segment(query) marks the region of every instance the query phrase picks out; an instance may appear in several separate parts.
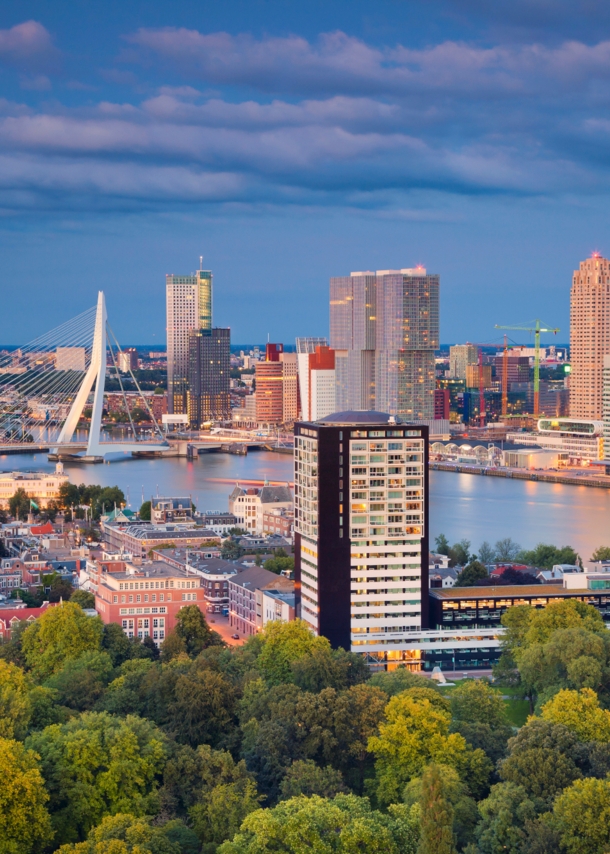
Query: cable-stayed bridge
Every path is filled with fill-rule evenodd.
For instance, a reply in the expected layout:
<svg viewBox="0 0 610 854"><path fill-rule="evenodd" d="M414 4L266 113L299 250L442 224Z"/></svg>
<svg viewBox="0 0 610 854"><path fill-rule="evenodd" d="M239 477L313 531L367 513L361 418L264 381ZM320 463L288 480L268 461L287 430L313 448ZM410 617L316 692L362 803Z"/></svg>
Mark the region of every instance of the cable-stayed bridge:
<svg viewBox="0 0 610 854"><path fill-rule="evenodd" d="M109 453L138 454L168 451L169 447L133 373L129 372L149 414L155 438L151 441L140 439L131 416L126 394L118 367L118 359L121 349L108 323L104 294L99 291L97 305L26 345L0 357L0 454L22 450L47 450L59 457L79 456L83 461L98 461ZM129 423L129 437L118 441L104 439L102 424L106 372L108 367L114 367L120 386Z"/></svg>

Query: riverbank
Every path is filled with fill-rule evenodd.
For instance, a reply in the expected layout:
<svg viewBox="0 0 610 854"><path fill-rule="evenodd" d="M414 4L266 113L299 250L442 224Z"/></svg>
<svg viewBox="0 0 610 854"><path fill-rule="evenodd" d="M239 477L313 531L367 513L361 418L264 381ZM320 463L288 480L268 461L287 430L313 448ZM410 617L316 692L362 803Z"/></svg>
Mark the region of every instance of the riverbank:
<svg viewBox="0 0 610 854"><path fill-rule="evenodd" d="M569 485L583 486L606 489L610 489L610 476L591 475L585 472L581 474L571 473L548 472L522 469L487 467L457 463L430 461L429 465L432 470L514 479Z"/></svg>

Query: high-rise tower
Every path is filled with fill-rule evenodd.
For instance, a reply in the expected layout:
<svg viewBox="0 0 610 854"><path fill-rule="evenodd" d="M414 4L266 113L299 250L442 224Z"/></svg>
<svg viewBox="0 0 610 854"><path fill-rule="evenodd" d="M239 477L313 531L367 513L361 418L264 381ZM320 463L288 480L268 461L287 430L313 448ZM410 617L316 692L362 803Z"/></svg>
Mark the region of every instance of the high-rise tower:
<svg viewBox="0 0 610 854"><path fill-rule="evenodd" d="M201 269L192 275L186 276L166 275L167 347L168 402L169 413L187 413L189 353L189 335L192 330L205 330L209 333L212 327L212 273Z"/></svg>
<svg viewBox="0 0 610 854"><path fill-rule="evenodd" d="M381 412L339 412L314 422L300 422L295 425L295 579L298 616L309 623L315 633L327 637L334 646L365 654L368 661L380 664L410 662L414 633L428 626L428 427L397 423L397 419Z"/></svg>
<svg viewBox="0 0 610 854"><path fill-rule="evenodd" d="M434 418L434 354L439 345L439 299L440 279L438 275L429 275L423 267L396 270L366 271L331 279L330 322L330 347L335 350L336 390L336 409L355 410L377 410L415 420L430 420Z"/></svg>
<svg viewBox="0 0 610 854"><path fill-rule="evenodd" d="M570 387L570 416L601 421L603 410L602 394L603 382L602 377L604 357L610 354L610 262L595 252L592 257L580 263L579 270L574 271L571 292L570 356L571 360Z"/></svg>

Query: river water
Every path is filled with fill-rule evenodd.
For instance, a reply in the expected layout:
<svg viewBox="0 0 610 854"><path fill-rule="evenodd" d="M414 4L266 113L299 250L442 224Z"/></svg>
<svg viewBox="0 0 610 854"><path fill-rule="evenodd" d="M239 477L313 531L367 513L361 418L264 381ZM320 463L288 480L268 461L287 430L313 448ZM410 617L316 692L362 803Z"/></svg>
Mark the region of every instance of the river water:
<svg viewBox="0 0 610 854"><path fill-rule="evenodd" d="M442 532L452 542L465 538L471 541L474 551L484 539L492 542L510 536L525 548L531 548L539 542L573 546L586 561L598 545L610 545L610 490L433 471L430 475L430 530L432 538ZM182 458L154 459L126 459L102 465L65 464L65 470L73 483L117 485L124 491L131 509L138 509L142 501L156 495L189 495L200 510L226 510L229 493L236 481L258 480L293 481L292 456L265 452L252 452L245 456L222 454L206 454L193 461ZM55 465L47 461L46 454L0 456L0 472L26 469L52 471Z"/></svg>

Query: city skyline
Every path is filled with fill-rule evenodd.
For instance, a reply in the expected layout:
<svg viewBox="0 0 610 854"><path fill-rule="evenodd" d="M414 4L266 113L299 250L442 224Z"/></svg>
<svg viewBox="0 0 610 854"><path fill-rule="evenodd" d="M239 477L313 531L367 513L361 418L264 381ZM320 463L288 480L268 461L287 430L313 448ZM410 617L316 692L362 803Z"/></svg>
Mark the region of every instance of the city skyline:
<svg viewBox="0 0 610 854"><path fill-rule="evenodd" d="M163 273L193 268L202 252L219 285L217 323L231 326L234 341L328 335L324 303L327 278L347 270L420 263L443 276L442 325L450 319L454 333L446 341L487 340L494 325L543 316L567 330L569 276L577 260L603 247L609 176L605 163L608 11L599 1L577 11L571 3L498 3L489 9L474 0L433 0L428 4L317 2L304 11L273 0L261 7L233 0L221 5L122 3L113 14L69 0L55 6L27 0L6 10L0 30L0 76L3 100L0 118L0 248L3 253L5 344L18 344L59 322L63 299L80 311L89 306L88 290L105 289L120 339L137 344L163 340ZM29 312L22 312L21 294L27 289Z"/></svg>

